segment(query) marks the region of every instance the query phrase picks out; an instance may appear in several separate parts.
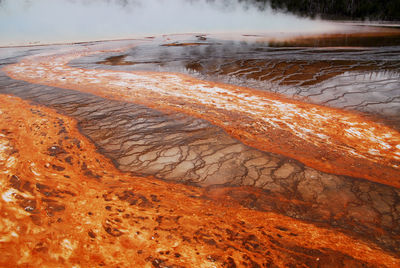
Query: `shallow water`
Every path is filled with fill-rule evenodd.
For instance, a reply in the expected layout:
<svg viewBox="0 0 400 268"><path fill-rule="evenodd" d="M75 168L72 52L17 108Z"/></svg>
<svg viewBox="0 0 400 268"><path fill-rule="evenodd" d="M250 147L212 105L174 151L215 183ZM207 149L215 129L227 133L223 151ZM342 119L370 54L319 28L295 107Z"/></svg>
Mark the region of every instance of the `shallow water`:
<svg viewBox="0 0 400 268"><path fill-rule="evenodd" d="M189 36L185 39L177 41L154 40L153 42L135 47L123 53L96 55L71 61L70 65L78 67L133 71L138 70L169 72L183 72L199 78L255 88L284 95L307 102L358 111L381 118L386 123L398 129L400 128L400 95L399 91L400 49L400 31L383 29L374 34L338 34L313 37L301 36L286 40L270 40L260 35L242 36L243 41L232 41L220 40L213 36L209 38L205 35L199 35L194 38Z"/></svg>
<svg viewBox="0 0 400 268"><path fill-rule="evenodd" d="M266 35L247 35L231 37L211 35L174 35L113 42L98 42L69 45L16 48L0 48L0 99L0 142L1 238L10 250L0 258L0 264L11 263L109 265L171 265L264 266L319 265L388 267L399 265L400 175L399 163L400 125L399 33L394 29L374 28L367 32L364 28L363 33L274 39Z"/></svg>

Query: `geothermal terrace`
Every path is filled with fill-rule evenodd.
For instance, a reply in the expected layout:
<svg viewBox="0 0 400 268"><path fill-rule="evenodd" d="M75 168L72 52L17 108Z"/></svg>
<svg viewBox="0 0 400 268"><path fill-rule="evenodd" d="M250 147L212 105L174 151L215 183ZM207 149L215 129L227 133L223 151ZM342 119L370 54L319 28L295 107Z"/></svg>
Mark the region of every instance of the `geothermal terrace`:
<svg viewBox="0 0 400 268"><path fill-rule="evenodd" d="M255 35L241 36L242 40L204 35L172 35L131 40L16 48L0 48L6 57L1 58L0 85L0 243L3 253L0 258L1 266L93 266L122 267L142 266L165 267L322 267L329 265L340 267L400 267L400 74L400 30L383 28L371 28L364 32L274 40Z"/></svg>

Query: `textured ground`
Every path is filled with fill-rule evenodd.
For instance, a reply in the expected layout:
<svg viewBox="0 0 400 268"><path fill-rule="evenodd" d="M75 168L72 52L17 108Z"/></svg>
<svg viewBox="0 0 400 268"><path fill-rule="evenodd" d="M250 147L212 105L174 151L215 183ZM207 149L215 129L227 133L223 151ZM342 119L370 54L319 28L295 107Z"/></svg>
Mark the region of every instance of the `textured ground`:
<svg viewBox="0 0 400 268"><path fill-rule="evenodd" d="M400 138L398 131L363 115L311 104L302 103L271 94L240 87L205 81L178 74L161 74L150 72L131 72L132 61L120 51L97 54L98 48L54 47L22 50L18 54L3 60L5 67L0 74L1 120L1 174L2 200L1 245L7 253L0 260L4 264L26 264L51 266L56 264L103 265L108 266L151 265L155 267L210 266L321 267L395 267L399 265L400 235L399 144ZM382 105L395 114L398 107L395 87L398 83L396 60L359 62L286 60L269 61L265 68L261 59L244 59L231 63L221 63L213 72L242 68L242 78L235 76L236 83L244 77L250 83L262 76L247 77L257 65L265 72L276 72L268 81L286 74L289 80L271 81L288 88L322 89L323 95L335 93L326 86L330 83L344 91L366 85L372 90L366 98L379 99L378 89L393 95L391 100ZM391 80L383 79L379 85L371 80L354 84L356 77L376 70L390 73ZM197 43L169 43L167 49L199 47ZM310 55L310 51L289 49L287 57ZM368 113L385 118L392 126L397 124L388 114ZM199 66L212 70L210 63L202 62ZM47 54L39 57L21 58L43 52ZM32 102L32 104L3 94L10 94ZM226 71L221 80L235 75ZM152 53L141 56L152 59ZM314 78L304 76L315 72ZM118 55L100 62L112 54ZM112 70L100 70L108 66Z"/></svg>
<svg viewBox="0 0 400 268"><path fill-rule="evenodd" d="M91 142L79 134L73 120L42 107L32 106L14 97L1 95L0 109L2 118L0 125L1 219L1 250L0 265L9 267L24 266L125 266L181 267L185 266L208 267L215 265L229 267L241 266L260 267L288 266L302 263L306 266L331 265L353 267L365 265L372 266L393 266L400 265L399 259L350 236L285 217L275 213L259 212L245 208L221 192L129 176L118 172L107 159L97 153Z"/></svg>
<svg viewBox="0 0 400 268"><path fill-rule="evenodd" d="M400 128L399 79L400 56L398 45L400 37L399 31L389 32L390 36L385 36L387 31L380 29L371 36L361 33L357 35L331 35L318 38L298 38L293 40L270 42L265 41L249 42L216 41L212 38L208 39L204 36L198 36L200 46L185 42L171 43L176 45L180 44L192 44L189 46L161 47L157 44L135 47L123 53L106 53L97 61L97 55L75 60L70 64L75 67L106 68L114 70L155 70L184 72L198 77L245 86L282 94L299 100L340 108L354 110L385 118L387 122L396 127Z"/></svg>

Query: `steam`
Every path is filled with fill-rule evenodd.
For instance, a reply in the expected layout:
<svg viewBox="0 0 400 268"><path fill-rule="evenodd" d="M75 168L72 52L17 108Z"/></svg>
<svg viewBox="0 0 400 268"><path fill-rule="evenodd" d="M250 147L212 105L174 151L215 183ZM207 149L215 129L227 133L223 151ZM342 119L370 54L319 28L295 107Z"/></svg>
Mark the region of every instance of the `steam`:
<svg viewBox="0 0 400 268"><path fill-rule="evenodd" d="M276 13L267 7L263 9L246 1L234 0L129 0L0 0L0 45L64 42L127 38L143 35L196 32L240 32L244 33L263 32L295 32L324 31L333 27L329 23L304 19L289 15Z"/></svg>

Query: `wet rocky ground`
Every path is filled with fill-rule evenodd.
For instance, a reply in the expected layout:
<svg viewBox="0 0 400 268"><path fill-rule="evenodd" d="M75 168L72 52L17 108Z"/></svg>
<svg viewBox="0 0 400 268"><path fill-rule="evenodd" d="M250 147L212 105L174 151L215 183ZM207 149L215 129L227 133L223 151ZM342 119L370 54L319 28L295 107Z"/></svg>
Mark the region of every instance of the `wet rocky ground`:
<svg viewBox="0 0 400 268"><path fill-rule="evenodd" d="M383 29L380 36L350 36L345 35L321 36L317 38L300 37L296 39L284 41L268 41L259 36L252 36L256 40L226 41L200 35L193 39L187 38L177 42L169 41L157 41L132 48L123 53L106 53L73 60L69 65L77 67L118 70L138 70L182 72L205 79L255 88L281 94L295 99L345 109L358 111L379 118L397 129L400 129L400 101L399 86L400 51L398 45L400 41L400 34L394 30L388 37Z"/></svg>
<svg viewBox="0 0 400 268"><path fill-rule="evenodd" d="M80 131L93 141L101 153L110 158L120 170L139 176L151 176L160 179L207 187L240 186L253 186L264 191L259 195L247 194L239 196L250 208L276 212L299 219L308 220L319 223L324 223L359 233L394 251L400 250L400 243L397 238L400 232L398 223L400 219L400 190L395 188L364 180L324 173L303 165L297 161L274 154L258 150L245 145L229 136L222 130L206 121L175 113L166 114L138 105L110 100L84 93L45 86L30 84L3 76L0 82L0 93L14 95L57 110L64 114L77 119ZM385 233L376 233L376 228L380 229Z"/></svg>
<svg viewBox="0 0 400 268"><path fill-rule="evenodd" d="M400 190L395 187L357 178L325 173L307 166L293 159L247 146L208 121L175 111L163 112L138 104L102 97L87 93L15 80L0 72L0 94L10 94L39 105L53 109L64 116L75 119L80 132L94 144L100 153L110 159L119 170L131 176L153 178L155 185L165 185L163 181L180 183L178 187L194 187L206 200L227 205L228 210L234 204L263 218L271 213L292 219L294 225L298 222L306 223L339 235L343 234L382 250L398 260L400 247ZM163 47L150 45L131 49L128 53L110 53L82 58L71 62L71 66L98 69L106 68L130 70L139 69L173 71L181 70L197 76L240 84L247 83L254 86L309 101L365 112L392 126L398 126L399 104L397 47L371 48L348 50L332 49L317 51L304 48L288 49L219 42L203 45L193 44ZM332 262L337 266L360 267L364 265L380 266L370 260L359 262L325 247L322 253L294 245L299 235L295 227L285 225L268 230L280 237L289 237L283 243L271 237L246 236L243 240L232 229L226 228L226 234L249 251L256 254L249 257L207 255L208 261L224 266L243 265L303 265L314 267L323 256L326 263ZM166 222L175 228L193 221L182 222L159 211L149 218L140 214L141 209L153 208L158 198L122 190L130 184L114 182L110 176L111 189L103 195L108 213L116 209L122 216L125 202L138 207L137 219L145 228L156 223ZM224 245L218 226L214 224L211 232L201 228L195 233L181 234L187 245L183 248L192 249L204 243L211 247ZM104 220L103 229L111 238L125 235L122 229L129 217ZM103 180L99 167L80 164L81 175L94 180ZM22 50L19 55L3 59L3 65L17 62L24 56L47 50L43 47L37 51ZM69 162L79 161L74 158L63 159L63 165L53 163L52 169L58 174L69 170ZM155 268L169 263L164 257L146 256ZM271 258L259 247L268 248L265 244L253 241L272 241L274 251ZM287 263L275 258L277 252L295 252ZM7 179L15 189L20 190L20 179L7 174ZM46 150L51 157L64 154L58 146ZM163 234L171 233L167 241L176 241L175 231L163 229ZM50 214L64 209L54 203L50 203ZM170 255L173 246L164 241L159 243L167 246L163 254ZM89 239L96 239L97 234L89 229ZM65 135L66 129L61 126L56 135ZM38 185L37 192L42 193L46 187ZM23 205L25 211L33 200ZM183 255L175 252L174 256L178 259ZM154 235L143 240L158 239ZM210 42L197 37L199 42ZM314 260L307 264L308 257ZM37 218L30 217L34 223ZM136 238L129 243L136 243Z"/></svg>

